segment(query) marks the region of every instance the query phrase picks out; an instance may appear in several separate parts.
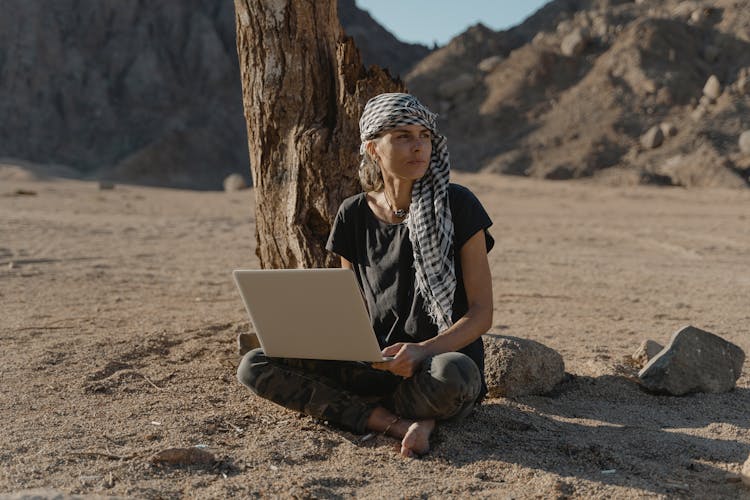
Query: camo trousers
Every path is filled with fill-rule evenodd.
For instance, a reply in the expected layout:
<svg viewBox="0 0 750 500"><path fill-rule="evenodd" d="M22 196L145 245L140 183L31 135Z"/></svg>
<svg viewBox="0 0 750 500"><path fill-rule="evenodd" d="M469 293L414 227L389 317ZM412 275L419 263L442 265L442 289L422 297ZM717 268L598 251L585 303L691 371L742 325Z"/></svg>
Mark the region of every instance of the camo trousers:
<svg viewBox="0 0 750 500"><path fill-rule="evenodd" d="M366 422L376 406L382 406L399 416L410 419L458 420L467 415L476 403L482 387L482 377L475 363L465 354L454 352L444 353L426 359L412 377L404 379L389 372L375 369L363 362L314 360L267 357L261 349L254 349L244 356L237 370L238 380L259 396L295 411L301 412L359 434L367 433Z"/></svg>

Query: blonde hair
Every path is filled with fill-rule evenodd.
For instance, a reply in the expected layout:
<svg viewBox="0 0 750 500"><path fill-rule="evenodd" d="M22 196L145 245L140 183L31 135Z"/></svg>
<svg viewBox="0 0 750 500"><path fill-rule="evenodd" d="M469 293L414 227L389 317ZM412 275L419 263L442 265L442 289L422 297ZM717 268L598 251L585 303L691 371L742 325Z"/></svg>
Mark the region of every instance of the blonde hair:
<svg viewBox="0 0 750 500"><path fill-rule="evenodd" d="M377 140L375 139L371 139L365 143L364 152L359 166L358 173L359 179L362 186L365 191L374 191L378 192L384 189L384 182L381 170L378 164L372 157L367 149L368 143Z"/></svg>

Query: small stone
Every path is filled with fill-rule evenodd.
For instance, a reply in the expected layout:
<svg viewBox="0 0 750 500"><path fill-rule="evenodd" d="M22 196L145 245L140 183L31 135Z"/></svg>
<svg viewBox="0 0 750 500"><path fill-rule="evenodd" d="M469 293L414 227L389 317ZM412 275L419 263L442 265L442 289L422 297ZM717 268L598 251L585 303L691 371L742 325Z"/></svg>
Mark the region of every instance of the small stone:
<svg viewBox="0 0 750 500"><path fill-rule="evenodd" d="M664 346L652 340L649 339L642 342L636 350L631 356L634 362L641 367L644 366L662 350L663 350Z"/></svg>
<svg viewBox="0 0 750 500"><path fill-rule="evenodd" d="M677 133L677 129L675 125L669 122L663 122L658 126L661 130L664 137L672 137L676 135Z"/></svg>
<svg viewBox="0 0 750 500"><path fill-rule="evenodd" d="M194 448L172 448L160 451L150 458L151 463L157 464L178 465L209 465L216 462L215 456L211 453L203 449L192 447Z"/></svg>
<svg viewBox="0 0 750 500"><path fill-rule="evenodd" d="M750 154L750 130L746 130L740 134L739 140L738 142L740 149L743 154Z"/></svg>
<svg viewBox="0 0 750 500"><path fill-rule="evenodd" d="M744 464L741 471L741 477L742 481L745 485L750 486L750 455Z"/></svg>
<svg viewBox="0 0 750 500"><path fill-rule="evenodd" d="M563 55L570 57L578 56L584 51L587 41L583 33L580 29L577 29L564 37L561 43L560 49Z"/></svg>
<svg viewBox="0 0 750 500"><path fill-rule="evenodd" d="M261 347L260 343L255 333L239 333L237 337L238 352L240 356L244 356L248 352L254 349Z"/></svg>
<svg viewBox="0 0 750 500"><path fill-rule="evenodd" d="M653 149L657 148L662 145L664 139L664 135L659 125L650 128L640 139L641 145L646 149Z"/></svg>
<svg viewBox="0 0 750 500"><path fill-rule="evenodd" d="M486 73L490 73L500 65L503 60L503 56L496 55L483 59L477 66L479 70Z"/></svg>
<svg viewBox="0 0 750 500"><path fill-rule="evenodd" d="M223 182L223 187L225 192L232 192L242 190L247 187L245 180L242 175L235 173L226 177Z"/></svg>
<svg viewBox="0 0 750 500"><path fill-rule="evenodd" d="M99 180L98 185L99 190L111 190L115 188L115 184L113 182L104 180Z"/></svg>
<svg viewBox="0 0 750 500"><path fill-rule="evenodd" d="M690 21L695 24L699 24L703 23L706 19L706 13L704 9L700 8L693 11L690 17Z"/></svg>
<svg viewBox="0 0 750 500"><path fill-rule="evenodd" d="M669 394L677 396L695 392L722 393L732 390L741 373L745 355L741 348L713 334L691 326L687 326L676 332L672 337L669 344L642 369L638 375L643 386L650 391Z"/></svg>
<svg viewBox="0 0 750 500"><path fill-rule="evenodd" d="M536 394L545 394L552 390L564 377L564 364L562 356L554 350L540 343L530 340L509 336L504 336L493 334L484 334L483 339L485 350L485 373L489 397L512 397Z"/></svg>
<svg viewBox="0 0 750 500"><path fill-rule="evenodd" d="M8 264L8 269L14 269L15 267L15 262L11 261Z"/></svg>
<svg viewBox="0 0 750 500"><path fill-rule="evenodd" d="M706 82L703 89L703 95L711 99L715 100L719 98L721 94L721 84L719 80L715 75L711 75Z"/></svg>

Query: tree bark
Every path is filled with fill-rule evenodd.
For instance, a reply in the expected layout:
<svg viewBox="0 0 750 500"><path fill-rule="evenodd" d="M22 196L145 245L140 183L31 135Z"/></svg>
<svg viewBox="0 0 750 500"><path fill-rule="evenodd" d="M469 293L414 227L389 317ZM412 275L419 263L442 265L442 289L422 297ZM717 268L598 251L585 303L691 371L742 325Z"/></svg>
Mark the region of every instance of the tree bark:
<svg viewBox="0 0 750 500"><path fill-rule="evenodd" d="M324 248L339 203L360 190L357 175L359 142L358 120L367 99L381 92L403 91L403 83L393 80L387 72L375 66L365 70L353 41L345 36L337 18L336 0L235 0L238 51L242 83L244 112L248 130L248 142L255 193L257 255L263 268L327 267L338 263Z"/></svg>

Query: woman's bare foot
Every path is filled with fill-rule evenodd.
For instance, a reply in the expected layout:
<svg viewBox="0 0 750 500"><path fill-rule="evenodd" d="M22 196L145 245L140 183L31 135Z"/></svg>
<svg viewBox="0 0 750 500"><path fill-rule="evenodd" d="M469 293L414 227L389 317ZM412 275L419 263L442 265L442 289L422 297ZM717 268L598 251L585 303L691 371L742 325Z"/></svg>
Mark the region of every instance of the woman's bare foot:
<svg viewBox="0 0 750 500"><path fill-rule="evenodd" d="M431 434L435 427L435 420L423 420L412 423L408 428L401 442L401 454L406 457L413 457L426 454L429 450L429 439Z"/></svg>
<svg viewBox="0 0 750 500"><path fill-rule="evenodd" d="M429 450L429 438L436 425L435 420L428 420L414 421L400 418L382 407L377 407L372 413L369 418L367 424L368 429L386 434L401 440L401 454L406 457L413 457L427 453Z"/></svg>

